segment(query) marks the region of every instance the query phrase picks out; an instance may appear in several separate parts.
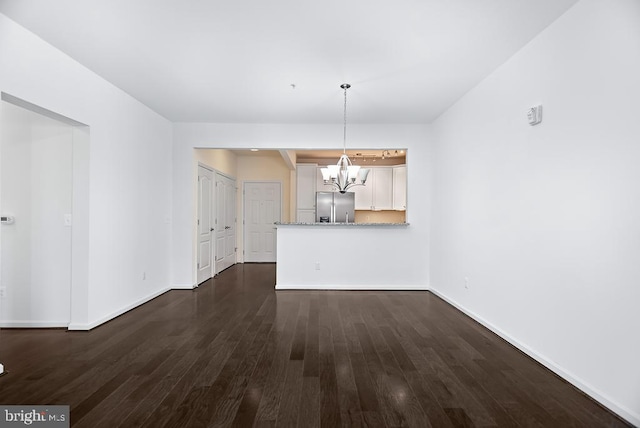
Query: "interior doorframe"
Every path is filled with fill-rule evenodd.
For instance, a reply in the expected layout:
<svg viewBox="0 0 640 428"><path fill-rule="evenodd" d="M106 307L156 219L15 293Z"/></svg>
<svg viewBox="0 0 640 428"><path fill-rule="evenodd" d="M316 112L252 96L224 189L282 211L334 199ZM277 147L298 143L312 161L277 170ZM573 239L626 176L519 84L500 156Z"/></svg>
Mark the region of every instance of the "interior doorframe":
<svg viewBox="0 0 640 428"><path fill-rule="evenodd" d="M90 126L7 93L1 91L0 96L2 101L64 123L72 127L73 140L72 145L72 208L71 212L73 221L71 232L71 264L70 309L68 330L85 330L89 322L88 315L89 295L88 291L90 279L89 268L89 261L90 247L89 243L90 225L89 219L90 207Z"/></svg>
<svg viewBox="0 0 640 428"><path fill-rule="evenodd" d="M246 262L245 261L245 255L247 246L246 241L246 207L245 200L246 190L246 184L251 183L276 183L279 185L280 201L280 221L282 221L284 204L283 197L283 186L284 184L282 180L248 180L243 182L242 189L242 256L242 263Z"/></svg>

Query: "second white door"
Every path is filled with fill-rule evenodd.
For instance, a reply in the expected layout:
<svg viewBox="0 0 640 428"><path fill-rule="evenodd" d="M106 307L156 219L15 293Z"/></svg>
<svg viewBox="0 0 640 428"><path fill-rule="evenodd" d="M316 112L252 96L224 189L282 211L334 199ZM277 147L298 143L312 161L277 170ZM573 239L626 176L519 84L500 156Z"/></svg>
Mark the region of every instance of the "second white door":
<svg viewBox="0 0 640 428"><path fill-rule="evenodd" d="M216 274L236 263L236 194L235 180L227 177L221 174L217 173L215 187L216 214L215 233L216 240L215 249L215 272Z"/></svg>
<svg viewBox="0 0 640 428"><path fill-rule="evenodd" d="M245 182L244 187L244 233L245 239L244 262L276 262L276 227L274 223L281 220L281 182Z"/></svg>
<svg viewBox="0 0 640 428"><path fill-rule="evenodd" d="M214 230L214 217L212 211L213 179L214 172L200 165L198 167L198 211L197 228L198 232L197 271L197 282L199 284L209 279L213 274L212 264L213 258L213 248L212 233Z"/></svg>

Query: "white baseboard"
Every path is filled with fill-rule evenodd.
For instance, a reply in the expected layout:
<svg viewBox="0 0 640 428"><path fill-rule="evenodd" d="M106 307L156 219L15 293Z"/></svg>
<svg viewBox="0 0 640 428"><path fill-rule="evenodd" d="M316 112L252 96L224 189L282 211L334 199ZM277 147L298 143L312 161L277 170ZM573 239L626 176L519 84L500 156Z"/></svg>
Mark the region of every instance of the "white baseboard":
<svg viewBox="0 0 640 428"><path fill-rule="evenodd" d="M275 289L278 290L334 290L383 291L427 291L430 289L425 285L346 285L338 285L334 284L328 285L290 285L292 284L280 285L276 284Z"/></svg>
<svg viewBox="0 0 640 428"><path fill-rule="evenodd" d="M126 312L151 300L172 289L168 287L161 290L153 293L131 304L127 305L122 308L107 315L99 319L86 324L74 323L70 323L68 326L68 330L85 331L90 330L121 315Z"/></svg>
<svg viewBox="0 0 640 428"><path fill-rule="evenodd" d="M12 321L0 320L0 328L67 328L69 324L69 320L59 321L22 321L20 320L16 321Z"/></svg>
<svg viewBox="0 0 640 428"><path fill-rule="evenodd" d="M198 287L198 284L176 284L171 287L172 290L192 290Z"/></svg>
<svg viewBox="0 0 640 428"><path fill-rule="evenodd" d="M559 366L549 359L523 344L497 327L455 301L433 289L430 291L490 330L562 378L631 424L640 427L640 415L612 400L595 388L582 380L567 370Z"/></svg>

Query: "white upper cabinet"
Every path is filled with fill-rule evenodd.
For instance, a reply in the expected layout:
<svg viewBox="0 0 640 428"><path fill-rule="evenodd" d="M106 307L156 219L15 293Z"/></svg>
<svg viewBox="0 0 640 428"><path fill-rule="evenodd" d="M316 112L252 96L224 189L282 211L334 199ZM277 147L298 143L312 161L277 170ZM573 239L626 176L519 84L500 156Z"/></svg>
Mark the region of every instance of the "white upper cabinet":
<svg viewBox="0 0 640 428"><path fill-rule="evenodd" d="M389 210L393 209L393 167L379 167L375 169L375 184L373 188L374 197L373 198L373 210Z"/></svg>
<svg viewBox="0 0 640 428"><path fill-rule="evenodd" d="M355 194L354 198L355 200L355 210L372 210L373 204L373 184L373 171L370 171L367 180L366 185L362 186L355 186L350 188L349 191L353 191Z"/></svg>
<svg viewBox="0 0 640 428"><path fill-rule="evenodd" d="M296 186L297 202L297 210L315 210L315 201L317 178L317 164L297 164L296 168L297 188Z"/></svg>
<svg viewBox="0 0 640 428"><path fill-rule="evenodd" d="M355 194L355 210L372 210L376 211L383 210L389 210L393 209L393 167L372 167L365 186L355 186L352 188Z"/></svg>
<svg viewBox="0 0 640 428"><path fill-rule="evenodd" d="M407 178L407 174L406 165L402 165L398 166L393 166L393 210L406 211L406 200Z"/></svg>

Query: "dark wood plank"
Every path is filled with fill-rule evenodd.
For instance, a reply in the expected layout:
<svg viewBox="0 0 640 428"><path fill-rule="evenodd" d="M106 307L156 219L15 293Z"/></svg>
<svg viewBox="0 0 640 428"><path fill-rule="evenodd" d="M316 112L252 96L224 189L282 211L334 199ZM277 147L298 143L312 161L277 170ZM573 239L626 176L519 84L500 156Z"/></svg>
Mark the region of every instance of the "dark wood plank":
<svg viewBox="0 0 640 428"><path fill-rule="evenodd" d="M303 362L298 360L290 360L288 364L285 380L283 387L281 400L275 426L278 427L291 427L296 426L299 414L299 410L301 398L301 393L303 385Z"/></svg>
<svg viewBox="0 0 640 428"><path fill-rule="evenodd" d="M318 377L305 377L303 371L303 380L299 406L297 426L302 427L320 427L320 393L321 395L320 381Z"/></svg>
<svg viewBox="0 0 640 428"><path fill-rule="evenodd" d="M304 355L304 365L303 376L308 377L318 377L319 375L318 368L319 360L319 317L318 300L316 295L312 295L309 307L309 312L307 320L307 328Z"/></svg>
<svg viewBox="0 0 640 428"><path fill-rule="evenodd" d="M263 426L275 426L277 416L285 380L296 323L300 303L299 301L292 305L284 305L288 309L286 312L286 322L282 325L282 329L279 335L279 341L273 358L273 362L268 370L268 374L264 380L264 385L263 392L256 417L256 424ZM287 294L283 294L282 299L286 302ZM279 304L279 307L284 306Z"/></svg>
<svg viewBox="0 0 640 428"><path fill-rule="evenodd" d="M342 423L339 411L335 411L339 408L339 389L337 381L335 362L335 355L333 347L333 336L331 328L331 313L328 301L328 297L327 293L322 293L319 297L318 334L318 349L319 359L318 374L320 390L320 426L326 428L335 427L339 427Z"/></svg>

